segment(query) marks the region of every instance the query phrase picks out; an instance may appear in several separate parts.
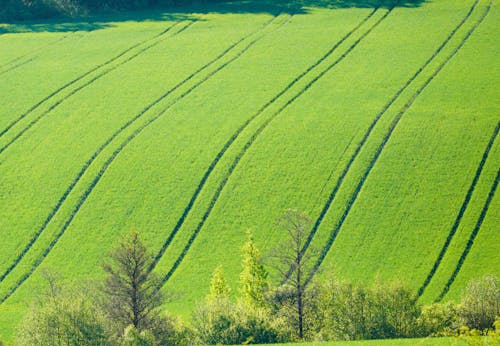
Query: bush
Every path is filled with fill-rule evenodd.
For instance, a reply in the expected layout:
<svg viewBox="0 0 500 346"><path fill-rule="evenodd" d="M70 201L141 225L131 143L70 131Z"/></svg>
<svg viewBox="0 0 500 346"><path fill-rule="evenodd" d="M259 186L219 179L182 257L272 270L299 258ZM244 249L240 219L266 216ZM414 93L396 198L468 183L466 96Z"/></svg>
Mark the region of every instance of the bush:
<svg viewBox="0 0 500 346"><path fill-rule="evenodd" d="M423 307L418 322L420 333L423 336L447 336L456 335L456 331L459 325L458 310L457 306L451 302L445 303L436 303Z"/></svg>
<svg viewBox="0 0 500 346"><path fill-rule="evenodd" d="M347 340L401 338L418 336L420 332L418 328L418 319L420 315L421 307L417 302L417 298L412 291L399 283L388 285L379 284L369 289L361 287L356 287L349 283L341 283L332 282L316 286L316 311L320 311L315 318L316 339L328 340L335 339Z"/></svg>
<svg viewBox="0 0 500 346"><path fill-rule="evenodd" d="M276 343L286 341L282 331L286 329L284 321L278 318L273 318L269 311L263 308L253 308L244 304L234 304L228 298L220 297L206 302L196 308L193 318L193 325L200 341L204 344L253 344Z"/></svg>
<svg viewBox="0 0 500 346"><path fill-rule="evenodd" d="M494 328L495 319L500 315L500 287L498 279L491 275L487 275L481 279L469 281L461 300L461 304L459 310L460 323L470 329L485 330Z"/></svg>
<svg viewBox="0 0 500 346"><path fill-rule="evenodd" d="M106 345L105 325L103 317L95 308L92 298L85 294L85 290L61 290L59 288L51 290L47 296L32 305L30 310L25 317L18 333L16 344L23 345L51 346L52 345Z"/></svg>

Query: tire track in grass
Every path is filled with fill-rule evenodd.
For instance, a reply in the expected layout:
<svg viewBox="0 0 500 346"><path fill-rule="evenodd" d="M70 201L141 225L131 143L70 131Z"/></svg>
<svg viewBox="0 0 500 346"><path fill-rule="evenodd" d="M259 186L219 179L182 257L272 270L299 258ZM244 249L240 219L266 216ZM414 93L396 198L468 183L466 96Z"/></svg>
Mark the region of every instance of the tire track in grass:
<svg viewBox="0 0 500 346"><path fill-rule="evenodd" d="M494 0L491 0L486 10L480 18L466 34L457 47L455 47L451 53L436 69L432 74L416 92L412 96L410 99L402 108L398 113L392 122L388 131L385 135L381 143L377 149L368 166L356 187L354 192L347 204L347 205L341 217L332 231L326 245L323 249L306 282L309 283L318 270L333 244L341 228L357 198L368 176L371 172L385 146L389 140L402 117L422 92L432 81L438 74L458 52L464 45L472 34L484 20L490 11Z"/></svg>
<svg viewBox="0 0 500 346"><path fill-rule="evenodd" d="M423 284L418 291L418 297L422 296L425 290L430 283L438 268L441 263L450 244L458 228L474 192L476 186L478 182L489 154L498 135L500 127L500 123L499 121L490 139L484 152L471 184L467 192L458 214L453 225L433 266L426 278Z"/></svg>
<svg viewBox="0 0 500 346"><path fill-rule="evenodd" d="M393 96L389 101L376 116L369 126L343 170L327 200L314 224L300 253L305 254L316 234L323 220L330 208L337 194L353 164L364 147L376 125L382 117L394 103L398 100L401 95L436 57L455 35L460 28L466 23L479 3L479 0L476 0L471 7L465 16L450 33L443 42L436 50L414 74L405 83ZM285 279L281 282L282 286L289 279L293 272L293 268L290 268Z"/></svg>
<svg viewBox="0 0 500 346"><path fill-rule="evenodd" d="M34 56L37 53L45 49L50 46L55 45L64 40L75 33L76 32L72 32L72 33L65 35L57 40L49 43L37 48L32 51L17 57L1 65L0 64L0 69L5 67L18 61L26 57L32 56L29 60L23 63L24 64L28 63L32 61L38 57L38 55ZM0 75L1 75L9 71L10 71L9 67L6 71L0 71ZM15 66L19 66L21 65L17 65Z"/></svg>
<svg viewBox="0 0 500 346"><path fill-rule="evenodd" d="M178 22L171 25L164 30L160 33L151 38L145 40L135 44L121 52L117 55L110 59L94 67L88 71L67 83L57 89L41 100L17 118L10 123L7 127L0 131L0 138L6 133L14 126L27 116L37 109L46 102L79 81L88 76L94 72L104 68L134 49L149 42L159 38L167 33L181 22ZM60 102L50 108L51 110L55 108ZM46 111L44 114L48 113L50 111ZM2 148L1 153L5 148Z"/></svg>
<svg viewBox="0 0 500 346"><path fill-rule="evenodd" d="M11 71L29 63L35 59L36 58L31 58L31 59L21 62L20 63L10 67L5 70L1 72L0 71L0 76L1 76Z"/></svg>
<svg viewBox="0 0 500 346"><path fill-rule="evenodd" d="M210 203L201 220L178 257L171 268L163 278L160 283L159 288L163 287L165 283L169 280L184 258L204 225L215 205L226 184L242 158L258 137L271 122L281 113L299 98L317 82L322 77L335 67L339 63L371 32L391 13L394 7L392 7L363 34L336 60L326 68L290 99L276 112L263 123L250 138L232 163L229 169L216 191Z"/></svg>
<svg viewBox="0 0 500 346"><path fill-rule="evenodd" d="M250 42L239 52L229 60L210 73L174 100L167 106L160 111L157 115L138 128L114 151L101 168L97 175L80 198L77 204L64 224L49 245L37 259L28 272L24 274L8 292L7 294L0 298L0 305L4 302L29 278L48 255L52 249L63 235L87 199L108 168L125 147L133 140L144 130L165 114L166 111L190 94L194 90L204 83L217 73L239 58L262 38L265 36L265 33ZM261 31L272 23L278 17L275 17L256 32L249 35L235 44L235 46L240 42L249 37ZM73 190L73 185L69 187ZM67 194L64 199L61 203L66 199ZM33 243L28 246L32 247ZM27 251L22 256L23 258ZM17 266L19 262L14 265ZM9 273L13 270L11 269Z"/></svg>
<svg viewBox="0 0 500 346"><path fill-rule="evenodd" d="M111 143L115 138L141 118L148 111L186 83L193 79L197 75L221 59L237 46L243 41L256 33L257 32L252 32L231 45L215 58L195 71L186 78L177 84L162 95L123 125L108 138L93 154L85 163L79 172L53 208L50 213L41 226L25 247L5 272L0 277L0 283L10 274L34 244L60 209L65 201L91 165L97 158Z"/></svg>
<svg viewBox="0 0 500 346"><path fill-rule="evenodd" d="M172 36L166 36L159 40L141 49L136 53L124 60L106 70L105 70L73 90L67 95L56 102L44 112L37 117L33 120L22 130L7 143L7 144L0 148L0 154L1 154L16 141L26 133L30 129L49 113L69 98L88 86L92 84L92 83L123 65L134 59L146 51L163 42L164 41L181 33L187 29L197 21L191 21L181 29L173 34Z"/></svg>
<svg viewBox="0 0 500 346"><path fill-rule="evenodd" d="M489 207L494 196L500 180L500 169L499 169L496 176L495 180L490 190L486 201L477 222L461 255L455 269L442 291L439 296L434 302L441 302L444 297L448 292L451 286L456 278L472 247L475 239L480 230L483 222L487 214Z"/></svg>
<svg viewBox="0 0 500 346"><path fill-rule="evenodd" d="M151 272L156 266L173 240L186 219L211 174L221 159L244 130L260 115L298 82L332 54L342 43L356 31L369 19L375 14L376 10L374 10L330 49L329 51L318 60L299 75L282 90L263 106L252 116L243 123L229 139L218 153L205 172L195 191L174 228L158 253L155 257L150 269Z"/></svg>

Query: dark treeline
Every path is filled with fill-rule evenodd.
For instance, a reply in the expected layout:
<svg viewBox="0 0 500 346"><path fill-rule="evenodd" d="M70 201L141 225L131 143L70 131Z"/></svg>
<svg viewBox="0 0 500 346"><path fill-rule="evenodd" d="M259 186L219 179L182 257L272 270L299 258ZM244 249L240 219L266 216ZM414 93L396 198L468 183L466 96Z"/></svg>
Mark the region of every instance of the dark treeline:
<svg viewBox="0 0 500 346"><path fill-rule="evenodd" d="M45 274L49 287L46 293L35 301L18 330L15 345L128 345L132 346L222 344L254 344L302 341L351 340L425 337L430 336L458 336L465 340L498 343L500 339L500 286L497 278L491 275L469 282L459 304L451 302L422 305L413 291L400 282L378 282L368 287L331 279L305 281L297 274L308 268L298 246L293 250L291 244L300 245L307 220L303 215L292 211L286 213L279 224L288 231L289 239L279 247L280 253L271 257L269 265L281 269L280 286L273 287L259 250L250 234L242 249L242 266L237 294L232 293L220 266L215 270L209 283L209 294L194 307L190 324L165 312L162 307L169 299L162 293L159 278L150 270L153 259L143 244L137 232L129 234L110 255L103 268L106 275L102 281L91 282L73 287L63 287L53 274Z"/></svg>
<svg viewBox="0 0 500 346"><path fill-rule="evenodd" d="M141 10L161 6L163 7L187 5L194 3L222 2L224 0L0 0L0 20L7 21L13 20L16 21L21 20L44 19L59 17L73 17L95 13L122 10Z"/></svg>
<svg viewBox="0 0 500 346"><path fill-rule="evenodd" d="M176 7L190 5L202 5L213 4L208 7L211 11L219 11L223 13L233 12L242 13L258 13L267 12L275 15L279 13L303 13L304 8L311 7L334 8L375 8L382 7L389 8L394 6L413 7L418 7L427 0L301 0L194 0L0 0L0 21L11 21L34 20L61 17L79 17L108 12L155 9L170 10Z"/></svg>

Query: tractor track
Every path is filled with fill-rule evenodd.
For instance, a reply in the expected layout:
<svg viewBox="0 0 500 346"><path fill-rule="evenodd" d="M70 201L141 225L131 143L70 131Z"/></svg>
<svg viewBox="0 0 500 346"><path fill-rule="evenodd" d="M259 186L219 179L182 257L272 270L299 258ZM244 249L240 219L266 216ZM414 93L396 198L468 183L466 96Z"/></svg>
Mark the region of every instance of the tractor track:
<svg viewBox="0 0 500 346"><path fill-rule="evenodd" d="M13 263L0 277L0 283L4 280L23 258L46 228L56 214L58 212L69 195L86 172L90 166L97 158L109 145L115 138L141 118L144 114L171 94L183 85L191 80L201 72L221 59L239 44L254 33L249 34L231 45L215 58L195 71L186 78L177 84L162 95L123 125L108 138L94 153L85 163L64 193L60 198L42 225L22 251L16 258Z"/></svg>
<svg viewBox="0 0 500 346"><path fill-rule="evenodd" d="M53 45L55 45L69 37L75 33L73 32L70 34L68 34L57 40L53 42L44 45L32 51L15 58L1 65L0 64L0 69L17 62L22 59L31 56L28 60L12 67L7 67L7 69L3 71L0 71L0 75L2 75L8 72L13 69L28 63L36 59L40 55L35 55L35 54L40 52Z"/></svg>
<svg viewBox="0 0 500 346"><path fill-rule="evenodd" d="M126 49L117 55L101 64L98 65L76 78L70 81L57 89L41 100L10 123L7 127L0 131L0 138L19 122L52 98L89 75L96 71L103 69L134 49L158 38L164 35L180 23L181 22L177 22L167 28L160 33L150 38L137 43ZM42 117L58 106L65 99L74 94L76 92L72 92L61 100L58 101L34 121L29 124L28 127L32 127ZM13 142L28 130L25 128L22 133L17 135L11 142ZM0 149L0 154L9 146L13 143L9 142L7 145ZM155 45L163 41L161 40L153 45ZM78 90L83 89L80 86Z"/></svg>
<svg viewBox="0 0 500 346"><path fill-rule="evenodd" d="M141 49L136 53L119 63L103 71L97 75L73 90L63 98L56 102L44 112L37 117L33 120L22 130L8 142L4 146L0 148L0 154L1 154L16 141L21 137L39 121L65 101L78 92L90 85L97 80L115 70L119 67L129 62L148 50L168 39L173 37L181 33L187 29L197 21L191 21L181 29L175 33L171 36L167 36Z"/></svg>
<svg viewBox="0 0 500 346"><path fill-rule="evenodd" d="M36 58L32 58L25 61L21 62L20 63L10 67L5 70L0 72L0 76L1 76L24 65L25 65L33 61Z"/></svg>
<svg viewBox="0 0 500 346"><path fill-rule="evenodd" d="M373 11L352 30L338 42L321 58L299 75L282 90L263 106L251 117L244 122L223 146L209 166L202 178L184 211L174 228L158 253L155 257L150 269L153 270L164 254L166 250L171 243L186 219L211 174L221 159L244 130L260 115L280 98L284 94L289 90L305 76L327 58L351 35L365 22L372 17L375 11Z"/></svg>
<svg viewBox="0 0 500 346"><path fill-rule="evenodd" d="M482 172L494 143L498 135L500 127L500 123L499 121L487 145L477 169L474 177L465 197L454 223L432 268L426 278L423 284L418 291L418 297L422 296L425 290L430 283L433 277L442 261L451 242L455 234L466 211Z"/></svg>
<svg viewBox="0 0 500 346"><path fill-rule="evenodd" d="M63 235L87 199L108 168L125 147L134 139L146 128L152 124L162 116L167 110L190 94L194 90L240 57L266 35L266 32L252 41L232 58L207 75L193 86L183 93L164 108L154 117L138 128L116 149L103 165L98 173L84 193L79 199L77 204L64 224L49 245L35 262L27 273L24 274L8 292L7 294L0 298L0 305L4 302L29 278L48 255L52 249ZM233 47L245 39L261 31L272 23L278 17L274 17L273 19L264 25L261 29L246 36L231 47ZM218 60L228 53L232 48L228 48L216 59ZM58 203L58 211L60 208L60 204L66 199L67 195L64 195ZM15 263L14 268L28 251L26 250L20 259ZM72 191L77 182L73 181L70 187ZM80 173L88 168L86 164ZM53 210L51 220L57 211ZM28 245L30 249L34 242ZM43 230L35 237L38 238ZM151 109L152 105L146 109ZM286 21L280 27L288 22ZM137 115L132 121L138 117ZM93 161L94 157L90 159ZM12 268L9 273L14 269ZM145 112L144 110L141 115Z"/></svg>
<svg viewBox="0 0 500 346"><path fill-rule="evenodd" d="M376 116L369 126L341 174L338 179L324 206L314 224L300 253L304 254L307 250L315 236L323 220L330 208L337 194L352 166L367 142L379 121L388 110L399 98L402 94L424 70L438 55L455 35L456 33L468 20L477 6L480 0L476 0L471 7L466 15L450 33L443 42L436 50L431 57L427 59L425 63L420 67L417 70L412 76L393 96L389 101ZM280 284L284 284L293 273L292 267L287 273L286 277Z"/></svg>
<svg viewBox="0 0 500 346"><path fill-rule="evenodd" d="M412 96L410 99L402 108L398 113L392 122L389 129L375 153L367 168L362 176L341 217L332 231L326 245L321 252L320 257L319 257L307 279L307 283L309 283L318 270L333 244L341 228L357 198L367 178L377 161L385 146L389 140L402 117L424 90L433 80L439 73L466 43L472 34L484 20L490 11L494 0L491 0L486 10L483 14L470 30L466 34L459 44L455 47L451 53L436 69L432 74L416 92Z"/></svg>
<svg viewBox="0 0 500 346"><path fill-rule="evenodd" d="M441 302L445 295L446 295L461 269L461 268L467 257L479 232L483 222L487 214L489 207L494 196L500 180L500 169L499 169L496 176L495 180L490 190L486 201L476 224L460 257L456 267L439 296L434 302Z"/></svg>
<svg viewBox="0 0 500 346"><path fill-rule="evenodd" d="M299 98L317 82L321 78L331 70L338 64L371 32L392 12L393 6L363 34L337 59L314 78L309 83L290 99L276 112L263 123L250 138L232 163L228 171L219 185L210 203L201 220L178 257L171 268L162 279L160 284L160 288L169 280L184 258L204 225L215 205L227 182L242 158L258 137L271 122L281 113Z"/></svg>

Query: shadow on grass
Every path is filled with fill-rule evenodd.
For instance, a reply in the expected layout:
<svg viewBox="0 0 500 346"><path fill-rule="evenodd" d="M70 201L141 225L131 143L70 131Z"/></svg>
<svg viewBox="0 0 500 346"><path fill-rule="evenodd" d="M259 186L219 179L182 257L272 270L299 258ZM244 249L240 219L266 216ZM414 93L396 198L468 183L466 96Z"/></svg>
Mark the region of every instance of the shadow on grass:
<svg viewBox="0 0 500 346"><path fill-rule="evenodd" d="M182 21L196 18L199 20L196 15L209 13L224 14L260 14L264 13L275 15L284 13L305 14L312 8L325 8L330 9L392 7L396 1L398 7L420 7L426 0L305 0L197 0L194 4L181 6L160 7L146 11L124 12L118 12L110 14L96 15L72 19L64 18L49 20L4 23L0 25L0 35L4 33L50 32L92 31L115 26L118 22L174 21Z"/></svg>

